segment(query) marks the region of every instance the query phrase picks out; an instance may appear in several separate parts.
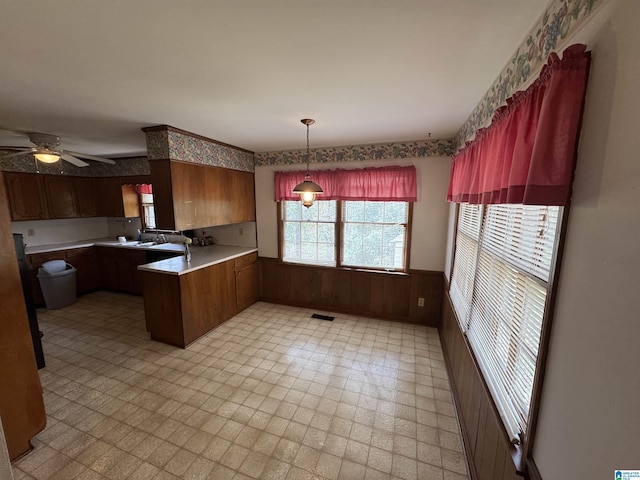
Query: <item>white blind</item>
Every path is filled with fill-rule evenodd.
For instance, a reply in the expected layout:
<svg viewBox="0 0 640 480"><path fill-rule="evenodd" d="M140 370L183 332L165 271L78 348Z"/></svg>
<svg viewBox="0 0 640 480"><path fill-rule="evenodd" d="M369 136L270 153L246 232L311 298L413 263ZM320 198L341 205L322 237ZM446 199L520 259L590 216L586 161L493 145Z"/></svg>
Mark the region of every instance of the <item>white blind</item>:
<svg viewBox="0 0 640 480"><path fill-rule="evenodd" d="M456 254L450 294L458 315L466 315L467 321L462 325L509 435L515 441L519 440L519 433L526 431L543 321L548 293L548 282L554 256L555 240L560 207L509 205L491 205L486 207L484 217L480 215L482 229L476 225L466 209L460 208L456 241ZM474 231L481 231L476 247L480 252L472 261L464 256L471 254L469 234ZM472 291L469 298L469 284Z"/></svg>
<svg viewBox="0 0 640 480"><path fill-rule="evenodd" d="M543 280L548 281L552 258L559 207L555 207L512 205L491 205L487 211L483 236L483 247L510 263L530 273Z"/></svg>
<svg viewBox="0 0 640 480"><path fill-rule="evenodd" d="M458 229L450 290L450 294L454 308L457 313L462 330L466 332L466 324L471 305L478 249L478 242L482 217L482 207L478 205L460 204L458 218Z"/></svg>

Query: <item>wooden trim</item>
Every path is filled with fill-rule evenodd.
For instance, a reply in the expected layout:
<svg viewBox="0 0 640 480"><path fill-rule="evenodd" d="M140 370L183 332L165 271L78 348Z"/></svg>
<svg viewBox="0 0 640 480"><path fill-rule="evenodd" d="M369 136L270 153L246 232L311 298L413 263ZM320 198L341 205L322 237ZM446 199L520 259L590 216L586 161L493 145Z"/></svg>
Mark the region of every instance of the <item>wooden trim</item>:
<svg viewBox="0 0 640 480"><path fill-rule="evenodd" d="M282 202L276 202L277 208L277 230L278 252L278 261L281 262L283 261L283 240L284 236L283 227L284 222L283 221L283 213Z"/></svg>
<svg viewBox="0 0 640 480"><path fill-rule="evenodd" d="M528 480L543 480L542 476L541 475L533 458L528 458L526 462L527 468Z"/></svg>
<svg viewBox="0 0 640 480"><path fill-rule="evenodd" d="M142 128L141 130L146 133L148 132L163 131L170 131L195 138L203 141L234 149L247 153L254 154L255 152L239 147L216 140L197 134L183 130L167 125L157 125Z"/></svg>
<svg viewBox="0 0 640 480"><path fill-rule="evenodd" d="M404 251L404 272L408 272L410 267L411 238L412 234L413 214L413 202L408 202L408 215L406 229L406 241Z"/></svg>

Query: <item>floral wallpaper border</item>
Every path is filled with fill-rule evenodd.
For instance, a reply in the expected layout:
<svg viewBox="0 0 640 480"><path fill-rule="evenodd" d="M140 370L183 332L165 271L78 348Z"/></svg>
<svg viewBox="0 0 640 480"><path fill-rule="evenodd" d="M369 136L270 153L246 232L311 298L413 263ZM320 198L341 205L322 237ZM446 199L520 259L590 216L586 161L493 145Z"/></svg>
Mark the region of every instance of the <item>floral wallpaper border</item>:
<svg viewBox="0 0 640 480"><path fill-rule="evenodd" d="M136 157L115 159L116 165L107 164L88 160L89 166L85 167L78 167L68 162L64 161L53 164L47 164L39 162L37 171L34 157L30 154L25 154L0 161L0 170L5 171L31 173L39 172L45 174L77 176L90 177L128 176L139 175L149 175L150 171L149 164L146 157Z"/></svg>
<svg viewBox="0 0 640 480"><path fill-rule="evenodd" d="M564 40L577 30L601 5L605 4L608 0L554 0L547 8L538 22L531 30L529 35L520 45L511 59L458 132L455 138L456 151L468 141L472 140L477 129L488 125L496 109L504 104L507 98L523 87L545 62L551 52L562 47Z"/></svg>
<svg viewBox="0 0 640 480"><path fill-rule="evenodd" d="M150 131L146 131L147 150L149 159L168 159L184 161L198 164L214 166L243 171L254 172L254 153L224 145L195 136L175 131L168 127L167 129Z"/></svg>
<svg viewBox="0 0 640 480"><path fill-rule="evenodd" d="M438 156L451 156L454 151L454 140L433 140L427 141L400 143L391 143L368 145L323 148L310 150L310 163L316 163L380 160L384 159ZM306 162L306 150L283 151L260 153L255 154L255 166L297 164Z"/></svg>

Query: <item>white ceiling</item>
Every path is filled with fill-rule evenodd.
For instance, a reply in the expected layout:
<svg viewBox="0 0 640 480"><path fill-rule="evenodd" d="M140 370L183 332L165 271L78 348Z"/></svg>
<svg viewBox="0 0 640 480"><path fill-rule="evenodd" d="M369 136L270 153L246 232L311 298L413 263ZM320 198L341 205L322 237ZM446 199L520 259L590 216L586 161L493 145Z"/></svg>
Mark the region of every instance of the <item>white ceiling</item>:
<svg viewBox="0 0 640 480"><path fill-rule="evenodd" d="M113 157L145 154L144 127L163 123L257 152L305 148L305 127L298 121L308 116L317 120L310 133L312 147L423 140L427 138L450 138L456 133L548 4L546 0L113 0L0 0L0 130L0 145L29 146L27 137L7 131L52 133L62 136L62 148Z"/></svg>

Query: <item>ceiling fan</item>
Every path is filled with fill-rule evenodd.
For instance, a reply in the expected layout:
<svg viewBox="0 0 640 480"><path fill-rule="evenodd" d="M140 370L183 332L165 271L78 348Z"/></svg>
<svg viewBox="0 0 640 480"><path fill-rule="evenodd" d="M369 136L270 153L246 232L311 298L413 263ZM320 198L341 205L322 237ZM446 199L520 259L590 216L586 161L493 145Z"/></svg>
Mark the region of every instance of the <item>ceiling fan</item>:
<svg viewBox="0 0 640 480"><path fill-rule="evenodd" d="M79 158L111 164L116 164L113 160L105 158L67 150L59 148L61 141L60 137L55 135L36 133L28 133L30 142L37 146L33 147L4 147L0 146L0 150L4 149L11 150L16 150L16 152L0 155L0 160L26 154L33 154L36 159L44 163L54 163L62 159L78 167L85 167L90 165Z"/></svg>

